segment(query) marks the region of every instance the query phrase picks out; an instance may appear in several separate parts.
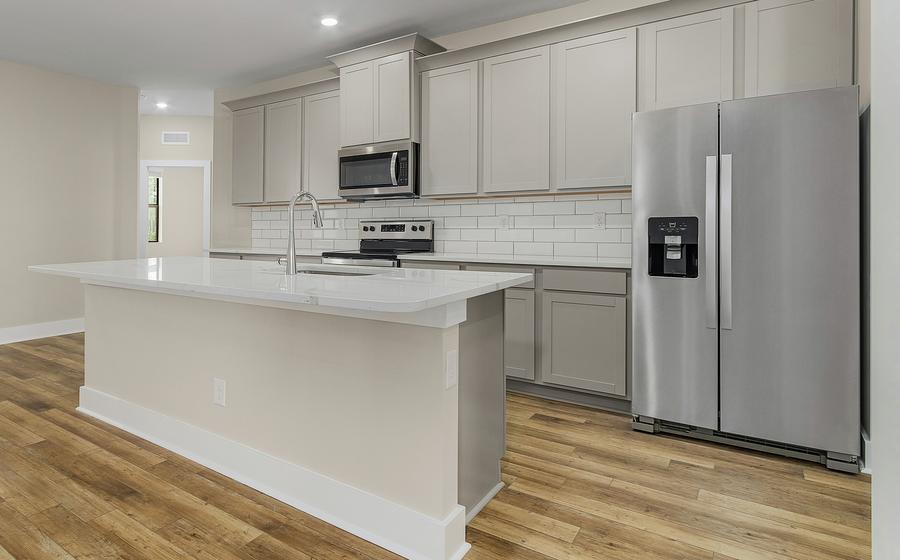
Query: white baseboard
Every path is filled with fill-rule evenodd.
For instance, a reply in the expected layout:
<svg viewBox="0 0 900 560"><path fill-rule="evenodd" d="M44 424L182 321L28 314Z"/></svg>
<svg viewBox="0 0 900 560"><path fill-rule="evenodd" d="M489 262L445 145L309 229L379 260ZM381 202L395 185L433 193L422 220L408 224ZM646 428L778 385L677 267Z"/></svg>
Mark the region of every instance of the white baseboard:
<svg viewBox="0 0 900 560"><path fill-rule="evenodd" d="M30 340L75 333L84 331L84 318L76 318L47 322L30 324L12 327L0 328L0 344L6 344Z"/></svg>
<svg viewBox="0 0 900 560"><path fill-rule="evenodd" d="M293 464L185 422L93 389L82 386L78 411L150 441L364 539L412 560L457 560L462 558L471 546L465 542L465 508L458 505L446 519L436 519L297 465Z"/></svg>
<svg viewBox="0 0 900 560"><path fill-rule="evenodd" d="M489 491L472 509L466 512L466 523L468 524L502 489L506 485L502 482L499 482L496 486Z"/></svg>

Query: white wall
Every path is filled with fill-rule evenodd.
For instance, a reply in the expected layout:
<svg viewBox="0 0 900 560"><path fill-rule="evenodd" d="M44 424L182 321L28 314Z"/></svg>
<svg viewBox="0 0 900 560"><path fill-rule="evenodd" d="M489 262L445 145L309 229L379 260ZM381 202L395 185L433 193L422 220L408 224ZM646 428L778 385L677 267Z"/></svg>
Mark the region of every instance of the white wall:
<svg viewBox="0 0 900 560"><path fill-rule="evenodd" d="M77 281L27 273L26 265L132 257L136 249L136 185L138 178L138 89L112 85L0 60L0 230L0 328L82 317L83 313L82 288Z"/></svg>
<svg viewBox="0 0 900 560"><path fill-rule="evenodd" d="M897 228L897 215L900 208L900 166L897 162L897 155L900 150L900 33L900 3L895 0L872 0L871 21L872 42L871 47L871 249L872 255L870 285L871 310L870 319L871 352L870 356L872 400L871 411L873 458L873 560L894 560L900 548L900 424L900 307L900 240Z"/></svg>
<svg viewBox="0 0 900 560"><path fill-rule="evenodd" d="M160 192L160 224L159 241L147 244L147 257L174 256L203 256L203 168L195 167L165 167L161 169L162 185Z"/></svg>

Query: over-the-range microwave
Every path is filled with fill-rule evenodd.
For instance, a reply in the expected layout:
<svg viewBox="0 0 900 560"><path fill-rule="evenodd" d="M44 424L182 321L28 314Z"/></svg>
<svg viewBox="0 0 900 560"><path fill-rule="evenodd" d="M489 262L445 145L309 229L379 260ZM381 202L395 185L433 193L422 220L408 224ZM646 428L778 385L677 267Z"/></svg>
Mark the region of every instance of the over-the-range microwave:
<svg viewBox="0 0 900 560"><path fill-rule="evenodd" d="M419 144L411 141L399 141L374 144L341 149L339 153L339 194L343 199L360 200L382 198L414 198L418 196L418 160Z"/></svg>

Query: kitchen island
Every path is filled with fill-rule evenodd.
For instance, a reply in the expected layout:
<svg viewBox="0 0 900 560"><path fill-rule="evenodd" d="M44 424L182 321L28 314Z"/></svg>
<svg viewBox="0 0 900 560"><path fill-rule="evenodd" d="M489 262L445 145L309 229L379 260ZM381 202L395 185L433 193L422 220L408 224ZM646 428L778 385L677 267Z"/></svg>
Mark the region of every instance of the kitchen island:
<svg viewBox="0 0 900 560"><path fill-rule="evenodd" d="M462 557L466 553L465 524L501 487L499 461L504 451L503 289L532 281L532 274L302 265L301 274L290 276L274 263L190 257L164 258L33 266L31 271L79 278L85 286L85 385L81 388L79 410L156 443L407 558L443 560Z"/></svg>

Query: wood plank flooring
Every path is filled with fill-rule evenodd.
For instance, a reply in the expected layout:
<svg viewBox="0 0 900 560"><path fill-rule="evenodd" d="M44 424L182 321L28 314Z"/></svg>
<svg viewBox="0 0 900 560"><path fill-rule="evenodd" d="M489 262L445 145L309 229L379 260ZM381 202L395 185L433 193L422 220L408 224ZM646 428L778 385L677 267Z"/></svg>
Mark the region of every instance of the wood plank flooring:
<svg viewBox="0 0 900 560"><path fill-rule="evenodd" d="M836 474L815 465L693 441L632 432L625 416L511 394L508 399L508 451L503 462L504 489L468 527L468 540L473 544L468 560L688 559L731 560L854 560L870 558L870 485L868 477ZM83 336L73 335L0 346L0 559L202 559L206 560L337 559L383 560L399 557L141 439L76 413L77 391L83 380Z"/></svg>

